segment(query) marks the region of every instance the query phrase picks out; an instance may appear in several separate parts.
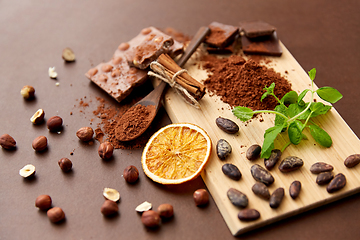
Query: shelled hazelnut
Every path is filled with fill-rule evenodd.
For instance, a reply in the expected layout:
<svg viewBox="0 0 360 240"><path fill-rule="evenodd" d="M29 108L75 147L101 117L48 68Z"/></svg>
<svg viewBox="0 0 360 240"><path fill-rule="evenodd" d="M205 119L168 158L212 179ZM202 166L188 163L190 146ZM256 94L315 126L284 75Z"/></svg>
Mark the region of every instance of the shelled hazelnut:
<svg viewBox="0 0 360 240"><path fill-rule="evenodd" d="M135 166L131 165L129 166L124 169L123 176L126 181L126 182L131 183L135 183L138 179L139 175L139 171L138 170Z"/></svg>
<svg viewBox="0 0 360 240"><path fill-rule="evenodd" d="M72 163L70 159L66 158L61 158L58 162L59 167L60 167L63 172L69 172L72 168Z"/></svg>
<svg viewBox="0 0 360 240"><path fill-rule="evenodd" d="M33 149L38 152L44 151L47 147L47 138L44 136L39 136L33 140L32 145Z"/></svg>
<svg viewBox="0 0 360 240"><path fill-rule="evenodd" d="M36 125L37 124L39 124L43 122L44 121L45 113L43 109L38 109L33 115L30 119L31 122Z"/></svg>
<svg viewBox="0 0 360 240"><path fill-rule="evenodd" d="M33 99L35 95L35 91L34 87L33 87L29 85L25 85L21 90L20 92L24 99L28 100Z"/></svg>
<svg viewBox="0 0 360 240"><path fill-rule="evenodd" d="M119 209L117 203L113 201L109 200L105 200L101 208L101 212L104 216L109 217L114 215L118 213Z"/></svg>
<svg viewBox="0 0 360 240"><path fill-rule="evenodd" d="M142 223L147 227L152 228L158 227L160 224L160 216L157 212L152 210L147 210L149 211L146 211L142 214L141 219Z"/></svg>
<svg viewBox="0 0 360 240"><path fill-rule="evenodd" d="M199 189L194 192L193 196L196 206L203 206L207 204L208 204L209 200L209 194L206 189Z"/></svg>
<svg viewBox="0 0 360 240"><path fill-rule="evenodd" d="M36 170L35 166L31 164L28 164L26 165L22 168L19 170L20 177L21 176L25 178L29 178L34 176L36 171Z"/></svg>
<svg viewBox="0 0 360 240"><path fill-rule="evenodd" d="M113 151L114 149L113 145L109 142L104 142L102 143L101 143L98 149L98 153L101 158L105 160L106 160L110 159L113 155Z"/></svg>
<svg viewBox="0 0 360 240"><path fill-rule="evenodd" d="M83 127L79 129L76 133L77 136L80 140L85 142L90 141L93 137L94 132L92 128L90 127Z"/></svg>
<svg viewBox="0 0 360 240"><path fill-rule="evenodd" d="M4 134L0 136L0 144L2 147L3 148L9 150L15 149L16 145L16 142L13 137L12 137L8 134Z"/></svg>
<svg viewBox="0 0 360 240"><path fill-rule="evenodd" d="M40 195L36 198L35 202L35 206L41 210L47 210L51 207L52 201L51 197L48 195Z"/></svg>
<svg viewBox="0 0 360 240"><path fill-rule="evenodd" d="M55 132L61 130L63 122L62 118L58 116L52 116L52 117L48 119L47 124L47 128L50 130L48 131Z"/></svg>
<svg viewBox="0 0 360 240"><path fill-rule="evenodd" d="M159 212L160 217L167 218L168 218L172 217L174 212L173 207L171 204L160 204L157 210L158 214Z"/></svg>
<svg viewBox="0 0 360 240"><path fill-rule="evenodd" d="M54 223L57 223L65 219L65 214L63 210L59 207L55 207L53 208L52 208L47 211L47 215L50 221Z"/></svg>

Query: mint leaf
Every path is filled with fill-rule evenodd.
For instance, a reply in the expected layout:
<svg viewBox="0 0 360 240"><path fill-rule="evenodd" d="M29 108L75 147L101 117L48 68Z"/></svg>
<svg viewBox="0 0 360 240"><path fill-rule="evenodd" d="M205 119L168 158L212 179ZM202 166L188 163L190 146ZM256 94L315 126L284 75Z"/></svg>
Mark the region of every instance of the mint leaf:
<svg viewBox="0 0 360 240"><path fill-rule="evenodd" d="M314 125L310 125L309 128L310 128L310 132L312 136L315 140L316 142L325 147L331 147L332 143L332 139L331 138L326 131L319 127L320 126Z"/></svg>
<svg viewBox="0 0 360 240"><path fill-rule="evenodd" d="M301 141L303 137L302 134L303 136L302 132L304 128L304 125L299 121L297 120L291 123L290 124L288 128L288 135L291 143L292 143L295 145L299 144Z"/></svg>
<svg viewBox="0 0 360 240"><path fill-rule="evenodd" d="M332 103L335 103L343 97L341 93L337 90L335 88L329 87L322 87L318 89L317 88L316 92L320 98L324 100L325 101Z"/></svg>
<svg viewBox="0 0 360 240"><path fill-rule="evenodd" d="M264 99L271 94L268 93L270 92L265 92L262 96L260 100L262 103L263 99Z"/></svg>
<svg viewBox="0 0 360 240"><path fill-rule="evenodd" d="M286 116L288 116L287 110L286 106L282 105L277 105L274 110L285 115ZM285 119L285 118L281 116L276 114L275 119L275 125L284 125L284 123L285 123L287 119Z"/></svg>
<svg viewBox="0 0 360 240"><path fill-rule="evenodd" d="M308 72L308 74L309 76L312 81L314 81L316 74L316 69L314 68L312 69Z"/></svg>
<svg viewBox="0 0 360 240"><path fill-rule="evenodd" d="M234 107L232 111L234 115L242 121L247 121L251 119L253 117L254 113L252 109L246 107L236 106L238 107Z"/></svg>
<svg viewBox="0 0 360 240"><path fill-rule="evenodd" d="M297 104L290 104L288 108L288 114L291 119L293 117L300 113L306 108L307 104L303 106L301 106ZM305 120L309 115L311 112L312 111L308 110L307 111L298 117L296 118L300 120Z"/></svg>
<svg viewBox="0 0 360 240"><path fill-rule="evenodd" d="M312 112L311 118L312 117L317 117L315 116L326 114L331 108L332 107L328 105L324 105L324 104L320 102L315 102L317 103L312 103L310 107L310 108Z"/></svg>
<svg viewBox="0 0 360 240"><path fill-rule="evenodd" d="M295 91L291 91L287 93L286 93L280 101L284 104L289 104L296 103L298 99L298 96L296 92Z"/></svg>
<svg viewBox="0 0 360 240"><path fill-rule="evenodd" d="M309 93L310 89L306 89L302 91L298 97L298 98L297 102L300 103L303 99L307 93L308 91Z"/></svg>
<svg viewBox="0 0 360 240"><path fill-rule="evenodd" d="M280 125L269 128L265 131L264 138L263 146L262 147L261 158L269 158L271 154L271 151L274 147L274 142L279 133L281 133L282 129L283 129L284 125Z"/></svg>
<svg viewBox="0 0 360 240"><path fill-rule="evenodd" d="M275 83L273 82L269 87L265 86L263 90L265 90L269 93L273 93L275 87Z"/></svg>

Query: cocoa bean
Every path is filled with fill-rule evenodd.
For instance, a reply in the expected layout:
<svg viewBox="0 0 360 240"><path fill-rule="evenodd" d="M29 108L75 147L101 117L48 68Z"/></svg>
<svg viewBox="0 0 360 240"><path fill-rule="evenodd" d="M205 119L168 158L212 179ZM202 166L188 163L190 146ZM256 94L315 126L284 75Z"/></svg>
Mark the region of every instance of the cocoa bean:
<svg viewBox="0 0 360 240"><path fill-rule="evenodd" d="M274 181L274 179L270 172L266 170L266 169L261 166L257 164L256 164L251 167L251 173L253 177L255 180L263 183L267 186L271 185Z"/></svg>
<svg viewBox="0 0 360 240"><path fill-rule="evenodd" d="M256 144L255 144L251 146L250 146L247 151L246 154L246 158L249 160L255 160L260 156L261 150L261 146Z"/></svg>
<svg viewBox="0 0 360 240"><path fill-rule="evenodd" d="M289 191L289 195L290 193L291 198L296 199L298 196L300 192L301 188L301 182L299 181L293 181L290 186Z"/></svg>
<svg viewBox="0 0 360 240"><path fill-rule="evenodd" d="M346 184L346 177L341 173L340 173L336 175L335 176L331 181L327 187L327 189L328 193L332 193L337 191L343 188Z"/></svg>
<svg viewBox="0 0 360 240"><path fill-rule="evenodd" d="M264 183L260 182L256 182L252 187L252 190L254 194L266 200L268 200L270 197L270 193L267 187Z"/></svg>
<svg viewBox="0 0 360 240"><path fill-rule="evenodd" d="M281 188L278 188L271 194L269 202L271 208L278 208L280 205L283 199L284 195L284 188L280 187Z"/></svg>
<svg viewBox="0 0 360 240"><path fill-rule="evenodd" d="M222 130L227 133L234 134L238 132L239 130L239 126L234 122L232 120L220 117L219 116L216 120L216 125Z"/></svg>
<svg viewBox="0 0 360 240"><path fill-rule="evenodd" d="M234 180L238 180L240 179L242 175L239 169L234 165L230 163L227 163L222 166L222 170L225 175Z"/></svg>
<svg viewBox="0 0 360 240"><path fill-rule="evenodd" d="M323 185L327 184L334 178L334 174L331 172L323 172L319 174L316 179L316 183L319 185Z"/></svg>
<svg viewBox="0 0 360 240"><path fill-rule="evenodd" d="M271 152L271 156L269 158L265 159L264 160L264 164L266 168L266 169L271 170L276 164L281 157L282 152L278 149L273 149Z"/></svg>
<svg viewBox="0 0 360 240"><path fill-rule="evenodd" d="M238 214L238 218L242 221L251 221L256 220L260 217L260 213L255 209L243 209L245 210L241 210Z"/></svg>
<svg viewBox="0 0 360 240"><path fill-rule="evenodd" d="M360 163L360 154L354 154L349 156L345 159L344 164L346 167L350 168L354 167Z"/></svg>
<svg viewBox="0 0 360 240"><path fill-rule="evenodd" d="M314 174L318 174L322 172L331 172L333 170L333 166L324 162L317 162L313 164L310 168L310 172Z"/></svg>
<svg viewBox="0 0 360 240"><path fill-rule="evenodd" d="M224 139L220 139L217 143L216 147L216 151L219 158L219 159L224 160L232 152L232 148L230 144L225 140Z"/></svg>
<svg viewBox="0 0 360 240"><path fill-rule="evenodd" d="M298 169L303 166L303 160L295 156L288 156L281 162L279 166L279 170L282 172L289 172L294 171Z"/></svg>
<svg viewBox="0 0 360 240"><path fill-rule="evenodd" d="M235 206L243 208L247 207L248 203L248 199L246 195L240 191L236 189L232 188L231 188L227 191L227 195L231 203Z"/></svg>

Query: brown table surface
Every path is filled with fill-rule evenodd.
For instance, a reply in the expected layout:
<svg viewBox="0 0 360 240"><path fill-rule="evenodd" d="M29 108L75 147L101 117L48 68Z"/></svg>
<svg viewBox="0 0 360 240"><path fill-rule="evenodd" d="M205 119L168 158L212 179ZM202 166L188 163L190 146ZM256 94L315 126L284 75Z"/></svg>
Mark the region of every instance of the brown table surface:
<svg viewBox="0 0 360 240"><path fill-rule="evenodd" d="M192 36L199 27L215 21L235 25L240 21L263 20L277 27L278 35L281 40L306 71L316 66L317 70L316 84L320 87L327 85L338 89L345 97L334 106L356 134L360 135L359 88L360 44L360 2L356 0L346 1L229 1L195 1L185 0L176 2L155 0L149 1L112 0L94 1L44 0L0 1L0 134L9 133L17 140L17 149L13 151L0 150L0 239L234 239L212 199L206 208L198 208L193 204L192 194L196 189L205 187L201 178L177 187L168 187L156 184L145 176L140 165L141 150L116 150L112 161L104 162L97 155L98 141L91 145L81 143L74 134L80 127L89 126L91 119L95 117L94 126L98 120L91 112L97 108L96 96L103 97L114 106L118 104L89 81L83 74L91 67L103 61L109 60L119 43L130 40L143 28L149 26L172 27ZM360 193L347 198L284 220L242 235L241 239L344 239L358 239L360 234ZM159 204L167 202L174 206L176 216L156 230L148 230L141 225L140 216L133 209L144 200L153 203L155 210ZM35 199L39 194L49 194L53 199L53 205L63 208L66 214L66 221L61 224L51 224L44 213L33 206ZM61 134L50 134L45 125L33 126L29 119L38 108L44 108L47 118L57 114L64 119L65 127ZM105 186L120 190L119 216L111 219L104 218L99 210L103 202L102 191ZM140 181L134 185L126 184L121 176L124 168L132 164L140 169ZM37 155L31 147L32 140L41 134L49 138L49 150ZM18 173L19 169L29 163L34 164L37 168L36 178L32 181L25 181ZM57 165L57 160L63 157L69 157L75 165L71 174L63 174ZM24 101L20 93L22 86L29 84L36 88L36 99L30 102ZM60 54L65 47L71 47L76 53L76 63L64 64ZM171 122L163 109L158 118L157 128ZM58 80L51 80L48 76L48 68L55 66L59 75ZM86 97L91 106L84 108L79 107L79 99Z"/></svg>

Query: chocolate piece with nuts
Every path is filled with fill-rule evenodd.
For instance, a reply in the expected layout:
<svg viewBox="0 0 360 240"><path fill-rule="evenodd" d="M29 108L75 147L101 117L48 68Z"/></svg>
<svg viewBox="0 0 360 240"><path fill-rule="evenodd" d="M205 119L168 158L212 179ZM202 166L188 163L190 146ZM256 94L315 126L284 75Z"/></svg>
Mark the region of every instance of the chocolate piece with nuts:
<svg viewBox="0 0 360 240"><path fill-rule="evenodd" d="M13 137L12 137L8 134L4 134L0 136L0 144L2 147L3 148L8 150L12 150L16 148L16 142Z"/></svg>

